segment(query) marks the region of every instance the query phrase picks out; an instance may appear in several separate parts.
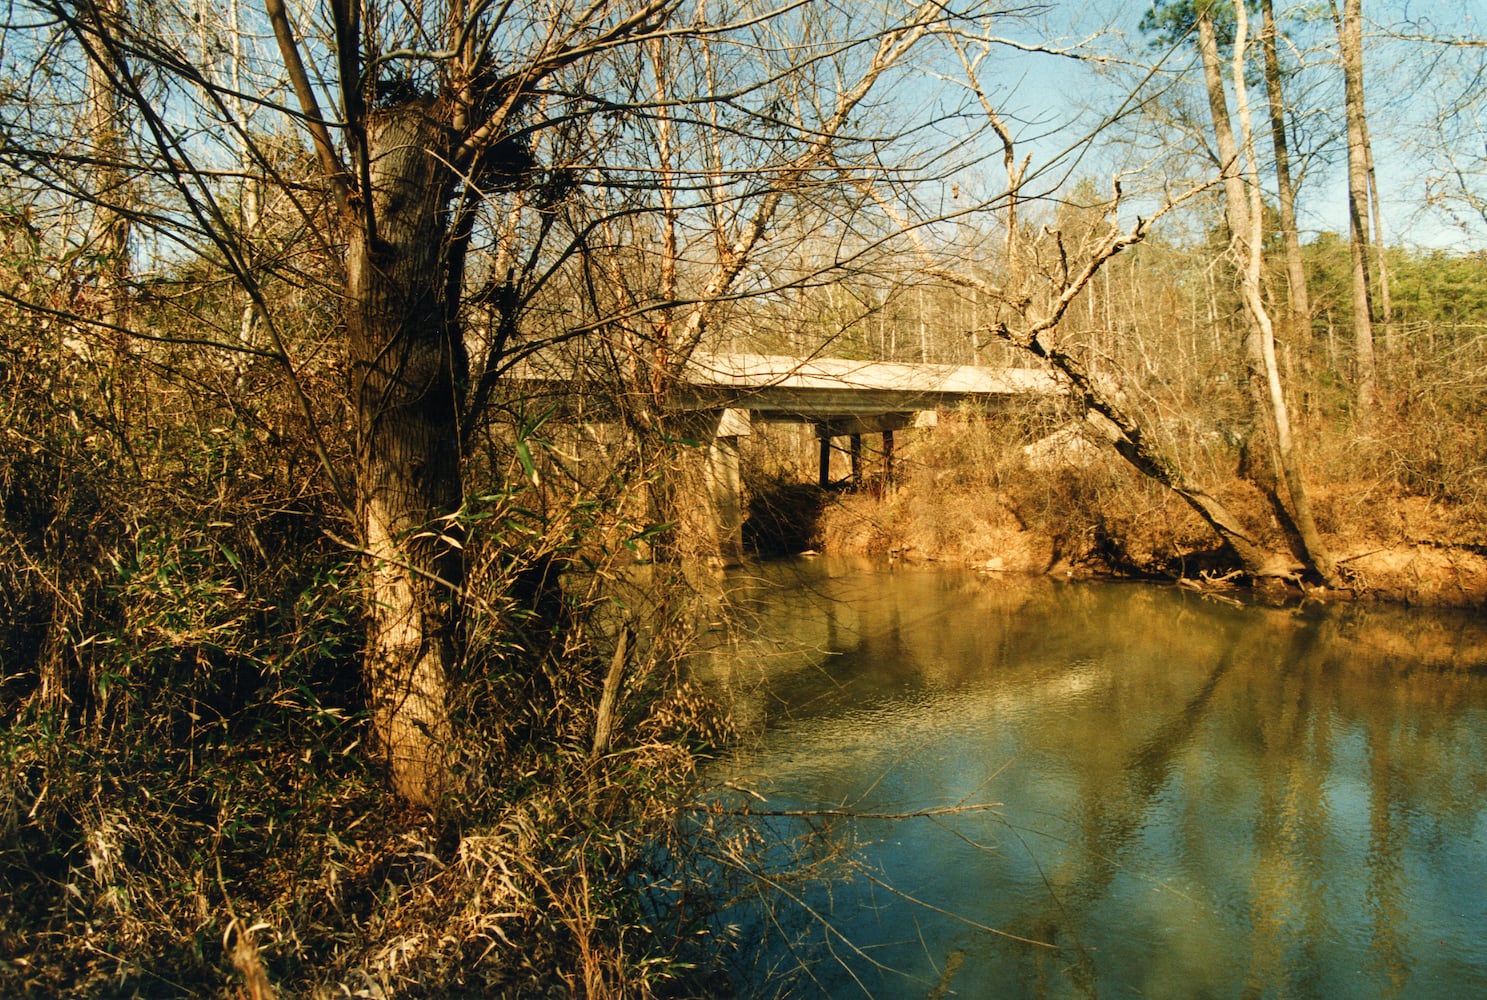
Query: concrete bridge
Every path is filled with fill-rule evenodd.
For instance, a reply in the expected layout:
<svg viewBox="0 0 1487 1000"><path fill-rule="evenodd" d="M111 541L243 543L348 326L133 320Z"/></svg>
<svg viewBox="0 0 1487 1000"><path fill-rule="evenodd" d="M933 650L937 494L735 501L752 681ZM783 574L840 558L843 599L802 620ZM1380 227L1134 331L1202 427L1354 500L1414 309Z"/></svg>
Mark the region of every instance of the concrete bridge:
<svg viewBox="0 0 1487 1000"><path fill-rule="evenodd" d="M743 511L739 439L750 434L753 422L786 422L813 425L819 440L819 480L829 486L830 460L837 438L847 438L853 482L862 480L862 435L882 434L882 481L892 481L895 432L910 426L933 426L938 409L970 404L986 408L1018 398L1059 395L1065 390L1047 370L998 368L743 354L693 356L671 396L679 408L697 417L699 438L707 442L706 478L720 557L727 564L741 559ZM535 359L512 377L556 382L564 381L552 367L538 377Z"/></svg>
<svg viewBox="0 0 1487 1000"><path fill-rule="evenodd" d="M852 482L862 482L862 435L882 434L880 476L885 484L893 479L894 432L912 426L933 426L937 410L969 403L986 408L1016 398L1061 394L1064 390L1049 372L1041 369L993 368L838 359L731 354L693 356L673 397L680 405L703 416L710 439L707 458L707 478L720 556L726 563L741 559L743 512L739 438L749 434L753 421L805 423L815 427L819 443L818 479L823 486L830 484L830 461L836 438L847 438Z"/></svg>

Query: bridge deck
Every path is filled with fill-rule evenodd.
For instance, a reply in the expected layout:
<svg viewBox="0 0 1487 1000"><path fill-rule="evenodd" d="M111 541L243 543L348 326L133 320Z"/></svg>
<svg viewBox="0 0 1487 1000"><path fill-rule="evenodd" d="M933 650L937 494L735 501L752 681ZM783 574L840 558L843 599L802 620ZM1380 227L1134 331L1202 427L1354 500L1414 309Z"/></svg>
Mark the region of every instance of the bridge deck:
<svg viewBox="0 0 1487 1000"><path fill-rule="evenodd" d="M1064 390L1047 370L1022 368L996 368L841 359L742 354L698 355L691 359L673 396L683 408L700 410L741 409L762 420L816 422L853 418L867 420L889 414L902 414L971 402L989 404L1021 396L1057 395ZM511 374L514 380L539 381L559 386L566 381L560 364L546 364L534 357Z"/></svg>

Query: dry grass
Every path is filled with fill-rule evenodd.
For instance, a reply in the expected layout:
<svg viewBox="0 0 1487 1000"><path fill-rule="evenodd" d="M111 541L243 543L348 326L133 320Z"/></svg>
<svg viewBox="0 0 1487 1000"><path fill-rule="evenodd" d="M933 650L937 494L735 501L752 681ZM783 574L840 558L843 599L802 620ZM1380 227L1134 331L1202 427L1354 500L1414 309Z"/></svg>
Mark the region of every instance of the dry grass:
<svg viewBox="0 0 1487 1000"><path fill-rule="evenodd" d="M897 487L885 493L846 493L825 508L817 534L826 551L954 562L1003 571L1181 576L1230 568L1212 533L1179 498L1133 471L1108 449L1090 462L1031 469L1024 447L1048 429L1049 422L971 419L942 416L939 428L917 432L902 446ZM1343 433L1308 436L1306 465L1317 519L1359 595L1439 603L1480 604L1487 596L1475 561L1487 542L1487 511L1479 477L1471 475L1471 450L1483 447L1468 425L1439 426L1393 413L1385 415L1369 438ZM1188 439L1173 439L1173 452L1189 456L1203 472L1200 481L1267 544L1281 550L1290 543L1273 504L1258 488L1233 474L1240 461L1235 450L1193 422ZM1452 471L1427 482L1416 474L1441 435L1451 438L1455 451L1429 460Z"/></svg>
<svg viewBox="0 0 1487 1000"><path fill-rule="evenodd" d="M13 725L3 742L5 827L0 838L0 882L8 904L0 924L0 991L9 996L83 997L462 996L663 996L683 982L700 956L684 946L701 940L674 908L676 886L661 889L655 851L669 833L695 760L685 737L692 718L712 711L697 695L680 694L640 714L606 759L593 763L585 745L538 747L507 759L507 788L489 788L442 820L400 808L355 751L365 727L356 720L317 734L280 729L204 740L192 749L198 761L142 745L89 746L78 734L46 740L40 726Z"/></svg>
<svg viewBox="0 0 1487 1000"><path fill-rule="evenodd" d="M42 998L660 996L683 994L710 950L699 932L706 900L663 860L700 750L727 733L711 705L679 681L693 595L676 579L623 588L601 540L632 538L622 498L503 496L484 497L469 510L470 608L455 698L461 792L438 817L408 810L391 798L371 757L358 668L363 618L357 561L321 531L338 520L291 413L266 385L263 413L216 409L169 381L222 379L220 368L180 366L151 391L148 418L126 427L108 411L93 368L0 333L0 431L13 446L0 451L0 997ZM594 721L619 619L643 633L616 694L608 751L593 759ZM556 575L578 563L578 547L594 562L583 586L563 589Z"/></svg>

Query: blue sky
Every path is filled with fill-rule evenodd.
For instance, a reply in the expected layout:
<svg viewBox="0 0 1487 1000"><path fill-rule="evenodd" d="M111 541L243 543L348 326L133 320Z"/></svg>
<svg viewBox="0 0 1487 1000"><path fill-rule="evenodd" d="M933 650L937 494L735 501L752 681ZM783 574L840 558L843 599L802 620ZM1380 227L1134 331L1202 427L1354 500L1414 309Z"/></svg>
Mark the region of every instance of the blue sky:
<svg viewBox="0 0 1487 1000"><path fill-rule="evenodd" d="M1464 228L1426 205L1427 192L1453 192L1460 184L1445 157L1450 153L1470 189L1487 199L1487 137L1484 120L1483 80L1487 80L1487 47L1455 47L1423 41L1418 36L1480 40L1487 17L1487 0L1365 0L1365 85L1387 237L1390 241L1467 250L1487 247L1487 231L1480 214L1458 211L1456 217L1474 223ZM1102 69L1049 55L1027 55L1000 48L986 64L982 79L1010 120L1023 151L1034 153L1034 170L1067 149L1100 116L1120 105L1139 71L1135 63L1154 59L1137 27L1149 4L1091 0L1085 3L1057 3L1036 24L994 23L992 30L1020 40L1052 38L1064 43L1090 39L1085 51L1111 59ZM1319 230L1345 230L1345 143L1342 138L1341 72L1335 63L1336 39L1325 4L1311 3L1311 20L1295 22L1296 3L1277 0L1277 12L1290 39L1289 60L1304 66L1288 95L1304 113L1304 177L1299 198L1303 239ZM1134 147L1115 142L1118 130L1070 162L1073 178L1089 177L1105 190L1116 163L1130 160ZM1129 133L1144 136L1146 146L1181 144L1181 130L1132 119ZM964 184L990 194L1002 179L999 155L988 157L980 176L968 170ZM1262 159L1271 153L1262 86L1252 90L1256 135ZM1189 51L1179 51L1163 67L1198 82ZM1443 107L1461 104L1449 135L1432 126Z"/></svg>

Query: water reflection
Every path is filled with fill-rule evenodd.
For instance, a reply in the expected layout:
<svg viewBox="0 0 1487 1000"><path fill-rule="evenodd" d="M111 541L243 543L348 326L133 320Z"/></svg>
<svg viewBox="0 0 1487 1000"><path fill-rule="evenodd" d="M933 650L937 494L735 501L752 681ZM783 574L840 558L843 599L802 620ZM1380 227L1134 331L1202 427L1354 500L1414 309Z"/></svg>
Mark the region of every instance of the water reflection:
<svg viewBox="0 0 1487 1000"><path fill-rule="evenodd" d="M1487 682L1487 629L1480 618L1385 609L1235 608L1169 588L1014 581L918 570L876 571L827 564L743 588L734 604L751 637L722 644L698 669L731 698L753 736L719 777L764 797L767 809L901 813L959 807L965 811L904 820L772 820L775 834L803 835L817 857L848 841L863 864L853 873L730 916L769 943L753 951L752 992L852 996L1433 997L1487 986Z"/></svg>

